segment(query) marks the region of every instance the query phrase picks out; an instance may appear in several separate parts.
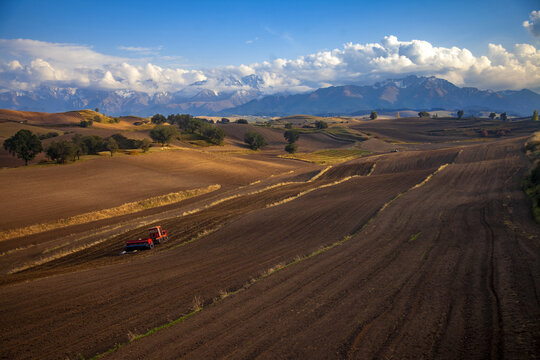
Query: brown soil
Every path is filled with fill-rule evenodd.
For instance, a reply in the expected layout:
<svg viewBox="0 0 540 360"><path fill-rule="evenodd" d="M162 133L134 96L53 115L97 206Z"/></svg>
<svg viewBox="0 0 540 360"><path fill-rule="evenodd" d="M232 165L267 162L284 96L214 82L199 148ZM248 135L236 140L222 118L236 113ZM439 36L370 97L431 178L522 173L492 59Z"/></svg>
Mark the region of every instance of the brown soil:
<svg viewBox="0 0 540 360"><path fill-rule="evenodd" d="M102 186L89 189L89 194L71 193L73 208L46 193L55 189L51 173L40 173L48 168L27 169L51 188L43 193L33 190L30 178L14 175L1 186L20 186L19 191L32 191L39 211L28 205L25 209L39 217L42 212L58 212L50 203L69 214L85 207L92 196L112 204L123 198L175 191L178 187L218 183L226 185L220 192L140 214L61 230L69 243L104 239L97 245L9 276L5 270L41 256L55 243L55 232L40 234L31 239L8 239L0 265L0 324L2 356L6 358L61 358L92 357L191 312L195 298L206 307L188 319L123 346L107 356L114 358L333 358L466 359L540 358L540 248L539 225L531 220L529 204L519 185L529 164L521 150L525 138L512 138L471 145L450 143L446 148L372 155L335 166L313 181L308 181L322 168L264 155L229 156L184 150L147 156L112 159L110 169L104 160L54 168L55 179L64 189L82 174ZM118 256L124 241L142 235L149 224L159 224L170 230L170 241L150 251ZM347 241L262 278L267 270L343 240ZM24 221L17 197L5 193L15 205L3 214ZM401 136L404 140L426 135L424 129L413 127ZM311 192L279 205L269 206L307 191ZM237 196L206 209L215 199ZM219 301L222 293L243 289ZM182 216L183 212L198 208L202 211ZM138 174L128 178L113 176L119 174ZM95 178L96 171L108 176ZM24 246L16 249L17 240Z"/></svg>
<svg viewBox="0 0 540 360"><path fill-rule="evenodd" d="M156 358L171 357L194 358L398 358L468 359L537 358L540 354L540 306L538 296L540 278L538 225L532 223L524 210L525 199L519 188L520 173L524 164L519 142L511 142L502 147L468 149L424 186L407 192L378 215L375 220L343 245L286 269L219 303L204 310L191 319L126 346L109 357L116 358ZM476 161L478 150L499 155Z"/></svg>
<svg viewBox="0 0 540 360"><path fill-rule="evenodd" d="M225 131L227 141L239 146L248 148L244 141L244 135L248 132L256 132L262 135L268 144L264 149L283 150L287 143L283 135L283 130L269 128L247 124L223 124L219 126ZM333 138L324 133L315 133L311 134L301 134L297 143L300 152L309 152L324 149L350 147L355 142L349 141L341 141Z"/></svg>
<svg viewBox="0 0 540 360"><path fill-rule="evenodd" d="M0 119L4 120L19 121L25 121L29 124L40 125L49 124L59 124L78 123L83 119L80 114L75 111L62 113L47 113L37 112L21 111L4 109L0 109Z"/></svg>
<svg viewBox="0 0 540 360"><path fill-rule="evenodd" d="M183 149L179 150L158 152L145 155L104 157L61 166L50 166L8 169L1 170L0 184L2 203L11 205L0 208L0 229L5 229L29 225L71 216L78 214L116 206L129 202L167 193L219 184L223 186L234 186L245 185L257 179L297 168L304 167L302 163L289 160L264 161L264 156L236 157Z"/></svg>

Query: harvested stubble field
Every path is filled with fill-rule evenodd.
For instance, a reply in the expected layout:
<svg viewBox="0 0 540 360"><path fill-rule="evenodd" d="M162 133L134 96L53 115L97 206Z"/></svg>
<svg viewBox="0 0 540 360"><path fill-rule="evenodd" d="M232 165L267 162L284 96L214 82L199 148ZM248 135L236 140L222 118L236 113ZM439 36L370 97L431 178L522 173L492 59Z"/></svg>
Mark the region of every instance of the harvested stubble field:
<svg viewBox="0 0 540 360"><path fill-rule="evenodd" d="M55 236L54 231L0 242L3 249L0 283L1 350L4 358L88 358L101 354L106 358L348 358L515 359L540 357L540 246L539 225L532 220L528 201L520 187L529 164L522 150L526 137L503 138L477 144L455 143L453 136L443 148L371 155L328 167L256 154L241 156L211 155L230 162L214 171L193 166L193 184L224 184L221 190L159 208L61 230L73 241L94 236L102 227L112 236L97 236L96 244L11 274L18 264L36 259L36 249L51 249ZM123 241L141 236L151 224L160 224L169 230L170 240L151 251L120 257ZM259 173L237 172L219 177L227 169L237 169L257 166ZM417 128L400 137L414 138Z"/></svg>

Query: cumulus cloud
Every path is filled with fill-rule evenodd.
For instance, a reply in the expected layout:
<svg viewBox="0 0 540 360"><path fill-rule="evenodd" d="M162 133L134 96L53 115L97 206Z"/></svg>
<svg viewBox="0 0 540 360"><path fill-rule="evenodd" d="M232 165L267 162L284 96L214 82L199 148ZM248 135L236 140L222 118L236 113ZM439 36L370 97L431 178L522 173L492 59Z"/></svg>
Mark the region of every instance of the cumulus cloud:
<svg viewBox="0 0 540 360"><path fill-rule="evenodd" d="M540 10L538 11L532 11L529 16L530 21L524 21L523 23L523 27L524 27L530 32L532 36L536 37L540 37Z"/></svg>
<svg viewBox="0 0 540 360"><path fill-rule="evenodd" d="M14 90L30 89L44 84L48 85L132 90L150 93L165 91L172 92L181 90L188 91L192 84L217 91L250 90L254 87L266 94L281 92L303 92L326 86L356 83L371 83L381 80L409 75L434 75L448 80L459 86L472 86L481 88L508 89L537 88L540 81L540 51L530 44L517 44L509 50L498 44L489 44L486 55L476 57L468 49L456 47L438 47L424 40L401 41L391 34L377 43L358 44L348 43L337 49L322 51L292 59L278 58L274 60L235 66L225 66L209 69L186 69L181 66L159 66L142 57L124 58L101 54L86 46L74 44L60 44L21 39L15 40L0 40L0 88ZM137 48L133 52L143 53L147 48Z"/></svg>

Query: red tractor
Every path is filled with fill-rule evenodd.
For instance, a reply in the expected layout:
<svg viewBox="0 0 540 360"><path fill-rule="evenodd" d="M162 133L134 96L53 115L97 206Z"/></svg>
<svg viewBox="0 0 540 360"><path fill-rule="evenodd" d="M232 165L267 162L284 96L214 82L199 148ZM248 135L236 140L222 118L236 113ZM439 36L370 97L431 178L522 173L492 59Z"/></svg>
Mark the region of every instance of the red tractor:
<svg viewBox="0 0 540 360"><path fill-rule="evenodd" d="M148 229L149 236L145 239L142 239L127 241L124 250L127 252L137 250L144 250L153 249L154 245L155 245L168 240L167 231L161 228L161 226L157 226L152 228Z"/></svg>

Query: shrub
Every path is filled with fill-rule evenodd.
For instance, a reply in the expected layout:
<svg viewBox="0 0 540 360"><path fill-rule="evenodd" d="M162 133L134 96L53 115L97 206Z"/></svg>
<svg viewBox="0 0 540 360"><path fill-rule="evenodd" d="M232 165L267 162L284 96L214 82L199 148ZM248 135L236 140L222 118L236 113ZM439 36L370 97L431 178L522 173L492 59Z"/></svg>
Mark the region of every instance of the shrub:
<svg viewBox="0 0 540 360"><path fill-rule="evenodd" d="M316 121L315 124L317 129L324 129L328 128L328 124L324 121L322 120L318 120L320 121Z"/></svg>
<svg viewBox="0 0 540 360"><path fill-rule="evenodd" d="M296 144L294 143L290 143L285 146L285 151L292 154L296 152L298 148Z"/></svg>
<svg viewBox="0 0 540 360"><path fill-rule="evenodd" d="M65 163L70 157L74 160L77 155L77 144L67 140L63 140L58 142L53 141L47 149L46 154L51 160L56 162L60 164Z"/></svg>
<svg viewBox="0 0 540 360"><path fill-rule="evenodd" d="M263 147L267 144L265 139L261 134L254 132L247 132L244 137L244 142L247 143L252 150L256 150Z"/></svg>
<svg viewBox="0 0 540 360"><path fill-rule="evenodd" d="M203 124L200 129L201 135L207 139L209 141L215 144L221 144L225 137L225 133L223 129L219 128L219 127L208 124Z"/></svg>
<svg viewBox="0 0 540 360"><path fill-rule="evenodd" d="M235 123L240 124L248 124L248 121L245 119L239 119L235 121L237 122Z"/></svg>
<svg viewBox="0 0 540 360"><path fill-rule="evenodd" d="M81 120L79 124L79 126L84 128L89 127L93 125L93 121L91 120Z"/></svg>
<svg viewBox="0 0 540 360"><path fill-rule="evenodd" d="M59 136L59 133L55 132L47 132L49 133L39 135L39 139L42 140L51 138Z"/></svg>
<svg viewBox="0 0 540 360"><path fill-rule="evenodd" d="M151 118L151 122L154 124L162 124L166 122L167 120L164 115L160 114L156 114Z"/></svg>
<svg viewBox="0 0 540 360"><path fill-rule="evenodd" d="M291 144L296 142L299 138L300 134L298 130L288 130L284 132L284 136L287 141Z"/></svg>

